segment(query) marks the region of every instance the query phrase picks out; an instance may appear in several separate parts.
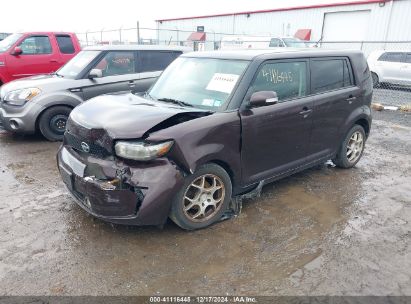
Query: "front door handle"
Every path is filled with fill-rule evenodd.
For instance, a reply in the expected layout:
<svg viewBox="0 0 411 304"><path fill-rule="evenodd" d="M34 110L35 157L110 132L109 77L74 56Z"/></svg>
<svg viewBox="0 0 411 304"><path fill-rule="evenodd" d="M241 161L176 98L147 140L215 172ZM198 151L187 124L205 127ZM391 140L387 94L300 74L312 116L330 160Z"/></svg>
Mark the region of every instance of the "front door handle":
<svg viewBox="0 0 411 304"><path fill-rule="evenodd" d="M306 107L304 107L302 111L298 113L303 116L304 116L304 118L308 117L308 116L312 111L313 110Z"/></svg>

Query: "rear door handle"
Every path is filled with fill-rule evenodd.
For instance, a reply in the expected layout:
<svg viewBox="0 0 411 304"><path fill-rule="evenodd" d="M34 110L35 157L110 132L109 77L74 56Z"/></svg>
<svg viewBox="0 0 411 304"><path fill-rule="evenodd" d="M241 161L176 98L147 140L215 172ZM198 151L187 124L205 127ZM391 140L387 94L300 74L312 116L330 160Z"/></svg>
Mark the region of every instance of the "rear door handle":
<svg viewBox="0 0 411 304"><path fill-rule="evenodd" d="M303 111L299 112L300 115L304 116L305 119L312 111L312 109L307 109L309 108L305 107L304 106Z"/></svg>
<svg viewBox="0 0 411 304"><path fill-rule="evenodd" d="M346 97L346 101L350 102L348 103L350 104L358 98L355 96L350 95L347 99Z"/></svg>

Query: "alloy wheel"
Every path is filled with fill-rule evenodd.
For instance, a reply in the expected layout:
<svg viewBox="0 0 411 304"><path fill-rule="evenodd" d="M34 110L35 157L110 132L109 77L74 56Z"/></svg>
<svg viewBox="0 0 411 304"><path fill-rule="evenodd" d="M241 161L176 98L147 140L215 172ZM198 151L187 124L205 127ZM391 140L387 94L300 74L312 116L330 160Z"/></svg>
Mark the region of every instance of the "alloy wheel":
<svg viewBox="0 0 411 304"><path fill-rule="evenodd" d="M355 131L351 136L348 142L347 147L347 158L350 163L355 163L360 157L363 149L364 143L364 139L362 133L358 131Z"/></svg>
<svg viewBox="0 0 411 304"><path fill-rule="evenodd" d="M213 217L220 209L223 204L226 190L221 178L213 174L205 174L197 178L188 186L183 198L183 210L184 214L190 221L199 222L203 222Z"/></svg>

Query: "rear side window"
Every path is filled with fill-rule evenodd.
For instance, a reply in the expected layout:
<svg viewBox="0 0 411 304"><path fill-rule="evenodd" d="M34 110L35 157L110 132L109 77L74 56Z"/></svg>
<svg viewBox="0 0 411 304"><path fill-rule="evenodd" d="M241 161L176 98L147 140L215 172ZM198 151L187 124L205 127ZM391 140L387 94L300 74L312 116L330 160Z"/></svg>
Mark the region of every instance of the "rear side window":
<svg viewBox="0 0 411 304"><path fill-rule="evenodd" d="M56 35L57 42L61 53L66 54L71 54L75 53L75 49L71 38L69 35Z"/></svg>
<svg viewBox="0 0 411 304"><path fill-rule="evenodd" d="M120 75L131 74L135 73L135 61L134 52L122 51L109 51L94 68L97 69L101 69L103 77L108 76Z"/></svg>
<svg viewBox="0 0 411 304"><path fill-rule="evenodd" d="M403 53L399 52L388 52L383 54L378 58L378 61L397 62L401 62L403 58Z"/></svg>
<svg viewBox="0 0 411 304"><path fill-rule="evenodd" d="M138 63L137 67L139 72L162 71L173 61L180 55L182 54L182 52L174 51L138 51Z"/></svg>
<svg viewBox="0 0 411 304"><path fill-rule="evenodd" d="M314 94L346 87L353 85L353 77L348 65L348 61L345 59L329 59L325 60L312 60L311 65L311 73L312 91Z"/></svg>
<svg viewBox="0 0 411 304"><path fill-rule="evenodd" d="M22 55L35 55L46 54L50 54L52 53L52 49L49 38L48 36L30 36L22 41L20 45L19 45L22 50Z"/></svg>
<svg viewBox="0 0 411 304"><path fill-rule="evenodd" d="M407 53L406 56L405 62L407 63L411 63L411 53Z"/></svg>
<svg viewBox="0 0 411 304"><path fill-rule="evenodd" d="M270 41L269 47L282 47L283 45L282 46L282 42L281 40L276 38L272 38Z"/></svg>
<svg viewBox="0 0 411 304"><path fill-rule="evenodd" d="M265 91L275 91L280 102L284 100L306 96L307 90L307 62L303 61L291 61L289 62L267 63L262 66L258 73L256 78L253 83L252 88L252 92Z"/></svg>

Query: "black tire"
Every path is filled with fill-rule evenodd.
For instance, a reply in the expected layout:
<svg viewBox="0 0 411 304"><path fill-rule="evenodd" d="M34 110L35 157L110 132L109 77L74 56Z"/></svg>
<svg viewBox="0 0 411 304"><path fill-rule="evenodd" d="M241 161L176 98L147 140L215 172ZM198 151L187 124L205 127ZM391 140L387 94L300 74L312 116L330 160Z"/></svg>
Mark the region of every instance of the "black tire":
<svg viewBox="0 0 411 304"><path fill-rule="evenodd" d="M348 132L344 140L341 145L337 154L333 161L336 166L342 168L350 168L354 167L361 158L365 147L366 135L363 127L359 125L354 125ZM353 150L349 148L349 143L351 147L352 136L357 132L362 135L362 146L358 148L355 153L358 155L354 159L350 160L350 156L355 152L348 153Z"/></svg>
<svg viewBox="0 0 411 304"><path fill-rule="evenodd" d="M43 112L39 120L39 127L40 131L45 138L50 141L61 141L63 138L67 120L72 109L66 106L56 106L50 108Z"/></svg>
<svg viewBox="0 0 411 304"><path fill-rule="evenodd" d="M186 177L182 187L175 196L172 202L172 206L170 214L172 221L185 230L194 230L204 228L211 225L220 220L224 212L226 211L231 200L232 190L232 185L230 177L224 169L218 165L211 163L202 166L193 174ZM185 204L190 201L185 200L186 193L196 188L191 185L204 176L206 179L215 176L217 181L223 186L224 194L222 195L223 191L217 193L218 190L208 195L214 196L225 196L221 199L221 203L213 211L212 207L208 208L210 205L206 206L205 209L204 214L211 211L211 213L203 218L198 220L192 218L190 217L195 215L188 213L193 210L184 211ZM204 202L208 201L206 193L202 204L204 207ZM199 195L199 201L203 195ZM194 206L197 206L201 208L200 204ZM209 186L209 181L206 182Z"/></svg>
<svg viewBox="0 0 411 304"><path fill-rule="evenodd" d="M376 73L372 72L371 73L373 86L374 88L378 88L380 86L379 79L378 75Z"/></svg>

